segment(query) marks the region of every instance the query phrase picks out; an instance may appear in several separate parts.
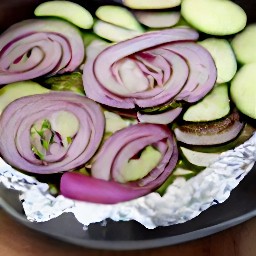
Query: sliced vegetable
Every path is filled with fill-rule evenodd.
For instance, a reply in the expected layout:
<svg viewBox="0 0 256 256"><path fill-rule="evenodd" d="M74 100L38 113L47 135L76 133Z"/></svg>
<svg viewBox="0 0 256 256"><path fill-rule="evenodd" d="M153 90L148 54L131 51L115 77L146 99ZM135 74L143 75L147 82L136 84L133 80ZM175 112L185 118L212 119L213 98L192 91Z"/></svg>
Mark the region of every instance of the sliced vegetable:
<svg viewBox="0 0 256 256"><path fill-rule="evenodd" d="M164 124L169 124L171 123L178 117L182 110L182 108L176 108L174 109L170 109L165 112L161 113L147 114L138 112L137 117L138 115L138 120L143 123L147 123Z"/></svg>
<svg viewBox="0 0 256 256"><path fill-rule="evenodd" d="M53 19L44 20L36 19L26 20L13 25L0 36L0 65L1 69L0 78L0 84L4 84L31 79L45 75L53 75L59 73L71 72L80 65L84 58L84 47L82 38L78 29L67 22Z"/></svg>
<svg viewBox="0 0 256 256"><path fill-rule="evenodd" d="M176 165L178 158L177 146L172 135L165 126L149 124L139 124L118 131L105 142L94 160L91 167L92 178L78 173L65 173L61 179L61 192L64 196L74 199L97 203L110 204L117 203L137 198L149 193L154 189L160 186L168 177Z"/></svg>
<svg viewBox="0 0 256 256"><path fill-rule="evenodd" d="M231 84L230 93L231 93L231 97L233 101L241 112L250 117L256 119L256 85L255 87L256 81L256 63L250 63L252 64L247 64L240 69L233 80Z"/></svg>
<svg viewBox="0 0 256 256"><path fill-rule="evenodd" d="M83 86L82 78L82 74L78 72L74 72L74 73L51 77L44 80L44 84L45 84L51 88L52 90L61 91L71 91L80 94L84 95L85 94Z"/></svg>
<svg viewBox="0 0 256 256"><path fill-rule="evenodd" d="M3 158L11 165L21 170L34 173L46 174L67 171L83 165L94 155L102 139L104 130L104 124L105 120L101 108L94 102L83 96L68 92L52 92L47 94L29 96L18 99L7 106L3 112L0 121L0 152Z"/></svg>
<svg viewBox="0 0 256 256"><path fill-rule="evenodd" d="M175 166L178 158L177 151L177 147L172 134L170 132L166 126L150 124L137 124L116 132L105 142L96 156L92 165L91 172L93 177L105 180L111 180L119 182L123 182L129 186L141 187L143 190L147 187L151 190L161 185L167 178ZM143 156L143 152L149 145L155 149L150 151L151 158L155 159L150 161L151 170L150 171L143 161L148 157L148 153ZM134 181L133 175L131 176L130 172L137 172L136 177L141 177ZM138 166L135 171L134 165ZM129 166L134 170L129 170ZM134 163L130 164L132 160ZM153 153L154 158L152 156Z"/></svg>
<svg viewBox="0 0 256 256"><path fill-rule="evenodd" d="M133 181L135 181L141 179L147 175L154 169L158 166L162 157L161 153L158 150L151 146L147 146L141 153L139 158L137 159L131 159L122 166L122 172L126 175L118 176L117 175L116 181L122 183Z"/></svg>
<svg viewBox="0 0 256 256"><path fill-rule="evenodd" d="M88 11L82 6L73 2L67 1L60 1L54 0L56 1L50 1L42 3L35 9L34 14L39 17L44 16L52 16L62 18L66 20L83 29L89 29L92 27L93 23L93 18L89 11Z"/></svg>
<svg viewBox="0 0 256 256"><path fill-rule="evenodd" d="M123 41L128 39L142 34L142 32L137 31L133 30L129 30L121 27L116 26L106 22L98 20L99 21L96 21L93 27L93 29L94 33L103 38L113 42L118 42Z"/></svg>
<svg viewBox="0 0 256 256"><path fill-rule="evenodd" d="M199 102L195 104L188 108L186 112L184 113L183 118L186 121L197 122L208 121L212 121L225 117L230 111L230 102L228 88L227 84L220 84L215 86L213 90L208 94Z"/></svg>
<svg viewBox="0 0 256 256"><path fill-rule="evenodd" d="M185 158L192 164L197 166L206 167L208 166L219 158L220 154L221 153L207 153L194 151L184 147L180 147L182 153Z"/></svg>
<svg viewBox="0 0 256 256"><path fill-rule="evenodd" d="M103 5L98 8L95 13L98 18L103 21L114 25L128 29L137 31L142 32L144 31L140 24L138 22L133 15L129 10L123 7L119 6L107 5Z"/></svg>
<svg viewBox="0 0 256 256"><path fill-rule="evenodd" d="M105 133L112 134L117 131L127 127L131 125L137 124L137 120L135 119L128 119L123 118L119 115L115 113L108 111L104 110L104 115L106 120Z"/></svg>
<svg viewBox="0 0 256 256"><path fill-rule="evenodd" d="M9 84L0 89L0 115L2 112L7 106L9 104L13 101L19 98L26 96L38 94L48 93L50 91L37 83L32 81L21 81L23 82L18 82Z"/></svg>
<svg viewBox="0 0 256 256"><path fill-rule="evenodd" d="M128 7L134 9L165 9L175 7L180 5L181 1L182 0L157 0L159 1L153 0L122 0L123 4Z"/></svg>
<svg viewBox="0 0 256 256"><path fill-rule="evenodd" d="M100 179L98 179L74 172L66 172L61 176L60 190L62 195L68 198L95 203L108 204L113 204L130 200L137 198L146 194L150 192L149 188L144 188L128 186L114 181L107 181Z"/></svg>
<svg viewBox="0 0 256 256"><path fill-rule="evenodd" d="M185 84L182 89L175 98L175 100L182 100L193 103L203 98L214 86L216 80L217 74L216 67L211 55L203 47L201 48L198 44L190 43L178 43L174 44L166 45L163 47L168 50L172 51L181 56L186 60L189 70L190 70L188 78Z"/></svg>
<svg viewBox="0 0 256 256"><path fill-rule="evenodd" d="M182 102L178 102L172 101L174 102L169 102L166 104L156 106L147 108L139 109L139 112L147 114L159 114L165 112L169 110L178 108L182 108L183 104Z"/></svg>
<svg viewBox="0 0 256 256"><path fill-rule="evenodd" d="M255 49L256 41L256 24L250 24L239 34L235 36L231 42L233 48L238 61L243 64L247 64L251 63L256 62L256 53Z"/></svg>
<svg viewBox="0 0 256 256"><path fill-rule="evenodd" d="M209 153L220 153L233 149L238 146L242 144L252 137L253 134L256 130L256 129L247 123L246 123L244 127L240 133L238 137L237 137L233 140L223 144L219 145L200 146L190 146L189 148L196 151L200 152Z"/></svg>
<svg viewBox="0 0 256 256"><path fill-rule="evenodd" d="M175 25L179 22L180 18L180 13L176 11L177 12L172 11L168 12L158 12L140 11L139 11L134 12L134 13L139 22L144 25L151 28L166 28L171 27Z"/></svg>
<svg viewBox="0 0 256 256"><path fill-rule="evenodd" d="M244 123L240 121L240 117L237 111L234 110L230 115L225 118L218 121L209 122L193 123L184 124L177 127L174 130L177 140L190 145L215 145L224 143L229 141L235 138L240 132L244 128Z"/></svg>
<svg viewBox="0 0 256 256"><path fill-rule="evenodd" d="M181 6L181 13L183 17L197 29L202 32L212 35L216 35L221 36L234 34L242 30L246 26L247 18L245 11L241 7L235 3L231 1L215 0L183 0Z"/></svg>
<svg viewBox="0 0 256 256"><path fill-rule="evenodd" d="M129 109L137 107L144 108L153 107L175 101L176 99L191 102L197 101L207 94L211 90L215 83L216 77L216 69L211 55L201 46L193 42L198 38L198 33L192 29L171 29L148 33L142 35L137 37L111 46L102 51L94 60L90 60L85 63L83 79L85 90L88 97L105 105L118 108ZM93 74L89 76L86 74Z"/></svg>
<svg viewBox="0 0 256 256"><path fill-rule="evenodd" d="M203 40L199 43L208 50L212 56L215 62L217 70L217 83L223 83L228 82L233 78L236 73L237 69L237 64L235 55L228 41L224 39L210 38Z"/></svg>

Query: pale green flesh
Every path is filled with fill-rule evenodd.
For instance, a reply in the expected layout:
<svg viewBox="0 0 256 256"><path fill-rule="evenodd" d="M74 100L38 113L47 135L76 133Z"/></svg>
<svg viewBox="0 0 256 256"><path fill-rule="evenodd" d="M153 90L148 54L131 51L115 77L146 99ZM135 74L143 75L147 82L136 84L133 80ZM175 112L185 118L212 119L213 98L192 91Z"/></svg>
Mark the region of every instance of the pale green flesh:
<svg viewBox="0 0 256 256"><path fill-rule="evenodd" d="M150 28L164 28L171 27L175 25L179 22L180 17L180 13L178 12L156 12L142 11L138 11L134 13L139 22L146 26Z"/></svg>
<svg viewBox="0 0 256 256"><path fill-rule="evenodd" d="M118 26L128 29L142 32L144 31L140 24L137 21L133 15L128 9L118 6L105 5L100 7L96 10L96 16L101 20L112 24Z"/></svg>
<svg viewBox="0 0 256 256"><path fill-rule="evenodd" d="M188 161L192 164L198 166L205 167L209 166L209 164L217 160L220 154L221 153L206 153L194 151L183 147L180 147L182 153L187 160Z"/></svg>
<svg viewBox="0 0 256 256"><path fill-rule="evenodd" d="M142 34L142 32L134 31L123 28L98 20L99 21L96 21L93 27L94 33L101 37L113 42L117 42L125 40Z"/></svg>
<svg viewBox="0 0 256 256"><path fill-rule="evenodd" d="M252 118L256 119L256 63L250 63L252 64L247 64L240 69L232 81L230 91L232 100L240 111L246 115Z"/></svg>
<svg viewBox="0 0 256 256"><path fill-rule="evenodd" d="M175 7L180 5L181 4L181 0L123 0L123 4L128 7L134 9L165 9Z"/></svg>
<svg viewBox="0 0 256 256"><path fill-rule="evenodd" d="M46 119L42 120L37 120L31 128L30 132L30 136L31 148L35 155L37 155L42 161L49 152L50 154L52 149L54 143L54 139L57 132L61 137L62 147L68 148L71 143L73 138L77 133L79 129L80 124L78 120L74 114L70 112L62 110L62 111L55 112L50 116Z"/></svg>
<svg viewBox="0 0 256 256"><path fill-rule="evenodd" d="M228 41L224 39L210 38L209 38L199 43L201 45L208 50L213 58L216 65L217 71L217 83L222 83L229 82L234 76L237 70L237 65L236 58L232 49Z"/></svg>
<svg viewBox="0 0 256 256"><path fill-rule="evenodd" d="M84 33L82 33L83 43L84 41L85 50L93 41L97 40L99 40L103 41L102 39L93 33L88 32L90 33L88 33L87 31Z"/></svg>
<svg viewBox="0 0 256 256"><path fill-rule="evenodd" d="M75 115L70 112L66 111L59 111L54 113L53 113L49 119L49 122L50 120L52 130L59 133L61 136L64 147L66 147L70 144L68 139L74 137L77 132L78 132L80 124L79 121Z"/></svg>
<svg viewBox="0 0 256 256"><path fill-rule="evenodd" d="M49 121L50 120L45 119L43 120L37 120L33 125L30 130L30 137L31 149L34 154L42 160L44 160L44 159L46 155L49 151L54 139L54 135L51 129L51 125Z"/></svg>
<svg viewBox="0 0 256 256"><path fill-rule="evenodd" d="M17 82L9 84L0 89L0 114L5 108L8 104L17 99L26 96L38 94L48 93L50 91L39 84L35 82L31 81L23 81L21 82Z"/></svg>
<svg viewBox="0 0 256 256"><path fill-rule="evenodd" d="M110 133L112 134L117 131L127 127L133 124L136 124L137 122L137 120L135 119L124 119L120 116L119 115L112 112L111 112L104 110L104 114L106 122L105 127L105 131L106 133Z"/></svg>
<svg viewBox="0 0 256 256"><path fill-rule="evenodd" d="M242 32L234 37L231 43L238 61L243 64L246 64L256 62L256 52L255 48L256 44L256 24L251 24L245 28Z"/></svg>
<svg viewBox="0 0 256 256"><path fill-rule="evenodd" d="M75 3L68 1L48 1L50 2L45 2L41 4L36 8L34 12L36 16L52 16L62 18L66 20L83 29L89 29L92 27L93 23L93 18L91 14L83 7Z"/></svg>
<svg viewBox="0 0 256 256"><path fill-rule="evenodd" d="M221 118L225 116L229 113L230 109L230 102L228 94L228 88L227 84L218 84L220 85L215 85L214 89L199 102L196 104L188 108L188 110L184 113L183 118L186 121L196 122L209 121L213 121Z"/></svg>
<svg viewBox="0 0 256 256"><path fill-rule="evenodd" d="M172 173L167 179L167 180L155 191L162 195L165 193L168 188L176 179L180 178L188 180L189 179L196 175L202 170L205 168L203 167L198 167L194 165L191 164L183 159L179 161Z"/></svg>
<svg viewBox="0 0 256 256"><path fill-rule="evenodd" d="M138 159L132 159L126 163L125 164L122 168L122 174L118 176L116 181L123 183L138 180L144 177L154 169L159 163L162 157L160 152L152 147L153 146L147 146L141 154L140 158Z"/></svg>
<svg viewBox="0 0 256 256"><path fill-rule="evenodd" d="M213 35L217 35L221 36L234 34L242 30L246 25L247 18L244 10L232 1L214 0L183 0L181 6L181 13L183 17L197 29L202 32Z"/></svg>
<svg viewBox="0 0 256 256"><path fill-rule="evenodd" d="M60 91L71 91L80 94L85 95L82 78L82 74L78 72L72 72L74 73L54 76L50 77L43 81L43 83L53 90Z"/></svg>

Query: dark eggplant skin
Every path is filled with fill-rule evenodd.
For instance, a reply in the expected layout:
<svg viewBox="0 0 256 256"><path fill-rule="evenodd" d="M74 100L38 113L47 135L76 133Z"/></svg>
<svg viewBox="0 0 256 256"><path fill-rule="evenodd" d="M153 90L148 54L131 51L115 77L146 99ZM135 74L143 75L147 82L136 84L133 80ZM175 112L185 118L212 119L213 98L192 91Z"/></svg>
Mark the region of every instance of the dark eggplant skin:
<svg viewBox="0 0 256 256"><path fill-rule="evenodd" d="M208 122L202 122L198 123L186 122L182 124L177 126L174 130L175 135L177 140L186 144L191 145L216 145L228 142L236 138L243 128L244 127L244 123L241 119L239 112L235 108L229 115L222 119L214 121Z"/></svg>

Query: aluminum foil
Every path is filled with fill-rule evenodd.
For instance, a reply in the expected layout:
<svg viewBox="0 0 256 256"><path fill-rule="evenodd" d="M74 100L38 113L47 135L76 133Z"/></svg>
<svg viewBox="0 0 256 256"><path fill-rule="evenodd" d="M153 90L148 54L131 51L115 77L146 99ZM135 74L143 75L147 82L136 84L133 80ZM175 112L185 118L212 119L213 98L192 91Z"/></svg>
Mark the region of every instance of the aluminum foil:
<svg viewBox="0 0 256 256"><path fill-rule="evenodd" d="M219 158L196 176L187 181L179 176L168 188L165 194L161 196L157 193L153 192L143 197L134 200L113 205L107 205L83 202L68 199L61 196L53 197L49 192L49 188L47 184L38 182L35 178L25 175L17 171L0 159L0 181L5 187L20 191L20 197L28 220L35 222L44 222L57 217L66 212L73 213L77 220L84 225L87 226L92 223L101 222L109 218L115 221L123 221L136 220L147 228L152 229L158 226L167 226L185 222L197 216L212 205L224 202L229 196L231 192L252 168L256 160L256 133L248 141L233 150L222 153Z"/></svg>

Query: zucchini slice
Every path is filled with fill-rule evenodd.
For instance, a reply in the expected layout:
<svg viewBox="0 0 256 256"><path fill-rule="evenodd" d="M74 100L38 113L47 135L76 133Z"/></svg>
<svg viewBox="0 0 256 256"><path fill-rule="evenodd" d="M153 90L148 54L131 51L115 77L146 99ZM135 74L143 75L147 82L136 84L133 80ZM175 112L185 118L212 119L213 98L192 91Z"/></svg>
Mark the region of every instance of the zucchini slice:
<svg viewBox="0 0 256 256"><path fill-rule="evenodd" d="M165 9L175 7L180 5L181 4L181 0L124 0L122 1L124 5L132 9Z"/></svg>
<svg viewBox="0 0 256 256"><path fill-rule="evenodd" d="M230 91L232 100L236 105L239 110L244 114L252 118L256 119L256 63L250 63L252 64L247 64L240 69L232 81Z"/></svg>
<svg viewBox="0 0 256 256"><path fill-rule="evenodd" d="M243 64L247 64L249 63L256 62L256 53L255 49L256 43L256 24L252 24L248 26L241 33L235 36L231 43L238 61Z"/></svg>
<svg viewBox="0 0 256 256"><path fill-rule="evenodd" d="M112 24L99 20L97 21L96 21L93 27L93 29L94 33L103 38L113 42L117 42L125 40L139 35L143 33L141 32L136 31L132 30L129 30Z"/></svg>
<svg viewBox="0 0 256 256"><path fill-rule="evenodd" d="M68 1L49 1L41 4L35 9L34 14L37 16L52 16L61 18L66 20L83 29L89 29L92 27L93 23L93 18L89 11L88 12L85 8L78 4Z"/></svg>
<svg viewBox="0 0 256 256"><path fill-rule="evenodd" d="M228 82L233 78L236 73L237 69L237 64L235 55L228 41L224 39L210 38L203 40L199 44L201 45L209 51L213 58L215 62L217 70L217 83L224 83Z"/></svg>
<svg viewBox="0 0 256 256"><path fill-rule="evenodd" d="M214 89L199 102L196 104L189 107L187 111L184 113L183 118L186 121L196 122L209 121L213 121L221 118L227 115L230 111L230 102L228 94L228 88L227 84L218 84L220 85L215 85Z"/></svg>
<svg viewBox="0 0 256 256"><path fill-rule="evenodd" d="M1 88L0 91L0 114L1 114L8 104L17 99L23 97L31 95L47 93L51 91L50 90L33 81L28 80L26 81L17 82L9 84L8 84Z"/></svg>
<svg viewBox="0 0 256 256"><path fill-rule="evenodd" d="M231 1L217 0L183 0L181 4L181 13L186 20L197 29L200 31L208 34L221 36L234 34L242 30L246 25L247 17L245 11L238 5Z"/></svg>
<svg viewBox="0 0 256 256"><path fill-rule="evenodd" d="M128 29L143 32L143 28L141 26L130 11L127 9L119 6L105 5L104 6L100 6L96 11L95 15L101 20L105 22Z"/></svg>
<svg viewBox="0 0 256 256"><path fill-rule="evenodd" d="M184 147L180 147L181 151L183 155L191 164L202 167L206 167L210 165L213 162L217 160L220 155L220 153L207 153L194 151Z"/></svg>

